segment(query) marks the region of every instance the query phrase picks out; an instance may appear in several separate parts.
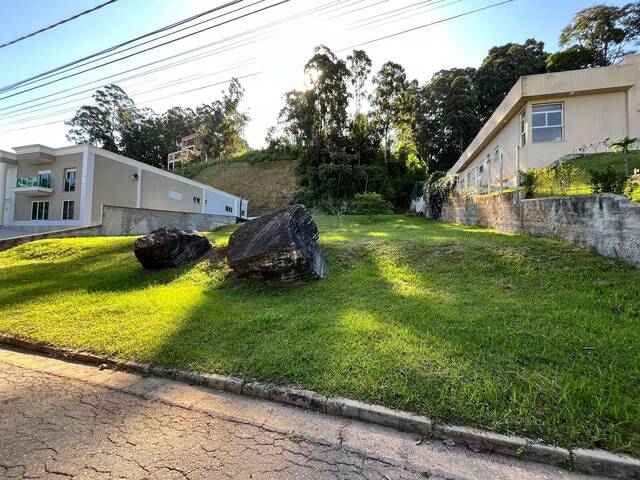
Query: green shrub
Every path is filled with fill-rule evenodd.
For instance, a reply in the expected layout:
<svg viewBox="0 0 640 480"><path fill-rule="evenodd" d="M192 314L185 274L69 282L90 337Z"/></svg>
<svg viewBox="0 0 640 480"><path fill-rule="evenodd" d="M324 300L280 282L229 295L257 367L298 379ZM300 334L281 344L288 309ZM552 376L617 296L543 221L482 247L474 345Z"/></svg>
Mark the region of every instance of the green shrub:
<svg viewBox="0 0 640 480"><path fill-rule="evenodd" d="M622 194L625 188L626 176L622 173L617 172L613 166L609 165L605 170L590 171L591 177L589 184L593 190L594 193L609 193Z"/></svg>
<svg viewBox="0 0 640 480"><path fill-rule="evenodd" d="M441 217L442 207L455 188L455 181L452 177L444 175L442 172L434 172L428 176L423 188L424 199L428 206L430 218L437 220Z"/></svg>
<svg viewBox="0 0 640 480"><path fill-rule="evenodd" d="M355 195L352 204L352 214L367 215L371 217L378 214L387 214L392 213L392 204L381 195L375 192L371 192L367 193L360 193Z"/></svg>
<svg viewBox="0 0 640 480"><path fill-rule="evenodd" d="M589 180L589 175L587 172L573 164L565 162L553 168L531 169L521 173L521 185L526 189L527 193L533 196L549 196L558 195L581 194L587 193L585 187Z"/></svg>
<svg viewBox="0 0 640 480"><path fill-rule="evenodd" d="M640 202L640 174L635 174L630 177L628 181L626 182L623 194L629 198L633 202Z"/></svg>

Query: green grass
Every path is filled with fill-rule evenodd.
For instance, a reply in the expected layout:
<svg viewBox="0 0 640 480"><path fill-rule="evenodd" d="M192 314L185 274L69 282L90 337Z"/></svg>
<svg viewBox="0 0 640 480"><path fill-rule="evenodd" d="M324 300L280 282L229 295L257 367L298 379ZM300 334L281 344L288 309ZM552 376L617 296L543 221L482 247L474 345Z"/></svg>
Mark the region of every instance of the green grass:
<svg viewBox="0 0 640 480"><path fill-rule="evenodd" d="M296 159L296 152L291 152L271 151L260 149L262 150L249 150L241 154L234 155L230 157L214 160L207 162L189 164L176 169L175 173L193 179L197 177L203 172L211 167L231 165L241 163L252 165L283 160L290 161Z"/></svg>
<svg viewBox="0 0 640 480"><path fill-rule="evenodd" d="M625 156L628 158L628 164L629 174L631 175L634 169L640 169L640 151L633 151L625 155L620 153L610 152L592 154L569 161L572 163L586 171L595 170L605 170L608 165L612 165L617 172L621 173L625 173Z"/></svg>
<svg viewBox="0 0 640 480"><path fill-rule="evenodd" d="M96 238L35 241L0 253L0 330L51 344L144 361L293 385L429 415L437 421L475 426L505 433L515 433L568 447L598 447L640 455L640 273L629 266L551 241L444 224L413 217L384 216L371 223L362 217L318 218L322 244L330 258L330 273L326 280L300 285L238 280L228 276L228 267L205 260L190 268L145 273L132 255L133 238ZM227 228L209 235L218 244L224 244L232 229Z"/></svg>

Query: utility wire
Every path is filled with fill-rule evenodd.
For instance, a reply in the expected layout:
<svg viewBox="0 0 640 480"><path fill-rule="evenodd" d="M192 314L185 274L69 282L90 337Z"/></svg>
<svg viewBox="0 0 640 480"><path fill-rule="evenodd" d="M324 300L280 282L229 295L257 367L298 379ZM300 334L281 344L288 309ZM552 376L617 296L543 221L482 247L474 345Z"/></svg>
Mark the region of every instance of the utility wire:
<svg viewBox="0 0 640 480"><path fill-rule="evenodd" d="M324 9L330 8L343 1L333 1L326 5L309 9L253 29L207 44L145 64L78 85L8 106L4 109L11 109L43 99L49 99L45 102L18 109L21 111L66 98L90 91L110 83L126 81L187 63L205 58L253 43L257 41L263 41L274 35L261 36L257 35L243 43L237 43L231 48L213 50L196 55L162 66L119 79L114 79L120 75L182 56L221 43L261 31L290 21L299 19ZM78 89L89 85L94 85L92 88L54 99L50 97ZM103 85L95 85L97 82L110 81ZM13 114L19 110L13 110L5 113Z"/></svg>
<svg viewBox="0 0 640 480"><path fill-rule="evenodd" d="M453 5L459 3L464 0L454 0L449 3L433 7L422 11L409 13L407 12L401 12L386 18L379 19L369 23L357 26L357 29L371 30L379 27L404 20L410 18ZM438 0L434 3L440 3L446 0ZM369 28L363 28L367 26Z"/></svg>
<svg viewBox="0 0 640 480"><path fill-rule="evenodd" d="M385 16L393 13L398 12L409 9L413 7L419 6L423 6L430 3L435 0L424 0L419 2L408 5L395 9L369 16L351 23L354 24L358 24L364 22L368 20L377 18Z"/></svg>
<svg viewBox="0 0 640 480"><path fill-rule="evenodd" d="M515 0L504 0L504 1L492 4L484 7L469 11L450 17L433 22L408 29L391 34L383 36L347 47L342 48L335 51L340 52L367 45L395 37L418 30L466 16L512 2Z"/></svg>
<svg viewBox="0 0 640 480"><path fill-rule="evenodd" d="M222 17L253 6L254 6L267 0L258 0L252 3L233 10L185 27L175 31L171 32L165 34L128 47L124 49L111 52L106 55L94 58L55 72L24 83L20 86L28 85L58 75L62 74L105 59L125 52L141 46L175 34L217 19Z"/></svg>
<svg viewBox="0 0 640 480"><path fill-rule="evenodd" d="M81 12L71 17L67 18L28 34L26 34L15 39L2 44L0 44L0 48L4 48L47 31L64 24L74 20L80 17L96 11L110 4L117 2L119 0L109 0L90 9Z"/></svg>
<svg viewBox="0 0 640 480"><path fill-rule="evenodd" d="M213 12L221 10L229 6L242 2L244 0L232 0L224 4L213 8L171 24L118 44L98 52L86 56L63 65L28 78L0 88L0 93L7 91L21 85L26 82L60 70L100 55L107 53L134 42L152 35L166 31L199 18Z"/></svg>
<svg viewBox="0 0 640 480"><path fill-rule="evenodd" d="M273 8L282 4L290 2L292 0L282 0L273 4L233 18L205 28L162 43L157 45L152 46L142 50L101 64L93 67L88 68L42 84L37 85L13 94L0 97L0 100L13 97L27 92L32 91L57 82L91 71L104 67L155 49L190 37L232 22L264 11Z"/></svg>
<svg viewBox="0 0 640 480"><path fill-rule="evenodd" d="M137 105L142 105L153 102L182 95L188 93L225 84L230 82L235 78L239 80L257 76L264 72L259 71L239 77L235 77L222 81L187 90L173 94L137 103ZM1 131L0 133L6 133L14 131L29 129L49 125L56 124L63 121L68 121L72 119L66 117L49 122ZM69 113L75 111L75 109L56 112L56 114ZM46 116L41 118L47 118Z"/></svg>

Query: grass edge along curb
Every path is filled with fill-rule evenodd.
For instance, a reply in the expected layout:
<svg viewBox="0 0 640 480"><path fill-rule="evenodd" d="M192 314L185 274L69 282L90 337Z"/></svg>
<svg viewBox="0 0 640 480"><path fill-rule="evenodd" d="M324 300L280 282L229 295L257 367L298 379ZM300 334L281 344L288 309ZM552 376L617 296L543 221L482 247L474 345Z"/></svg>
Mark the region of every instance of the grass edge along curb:
<svg viewBox="0 0 640 480"><path fill-rule="evenodd" d="M452 441L465 445L475 452L491 452L595 475L603 475L613 478L628 480L640 480L640 460L629 456L616 454L601 450L580 449L572 450L537 443L525 438L505 435L467 427L435 424L427 417L339 397L328 397L312 391L249 381L234 377L183 370L132 361L122 361L90 353L52 346L24 339L0 332L0 343L65 359L98 365L104 364L130 371L162 377L233 393L295 406L328 414L375 424L426 437Z"/></svg>

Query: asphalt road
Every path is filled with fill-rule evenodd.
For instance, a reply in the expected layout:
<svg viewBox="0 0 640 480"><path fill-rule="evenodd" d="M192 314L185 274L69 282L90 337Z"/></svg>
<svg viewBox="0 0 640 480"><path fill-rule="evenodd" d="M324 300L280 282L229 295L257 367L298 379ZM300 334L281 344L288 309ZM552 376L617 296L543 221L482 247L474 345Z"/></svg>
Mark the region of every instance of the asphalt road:
<svg viewBox="0 0 640 480"><path fill-rule="evenodd" d="M372 425L328 416L291 407L191 386L167 380L107 370L0 347L0 477L61 479L76 478L107 479L115 478L242 479L438 479L495 480L500 479L539 480L546 479L583 480L595 478L569 473L561 469L488 454L478 454L466 449Z"/></svg>

